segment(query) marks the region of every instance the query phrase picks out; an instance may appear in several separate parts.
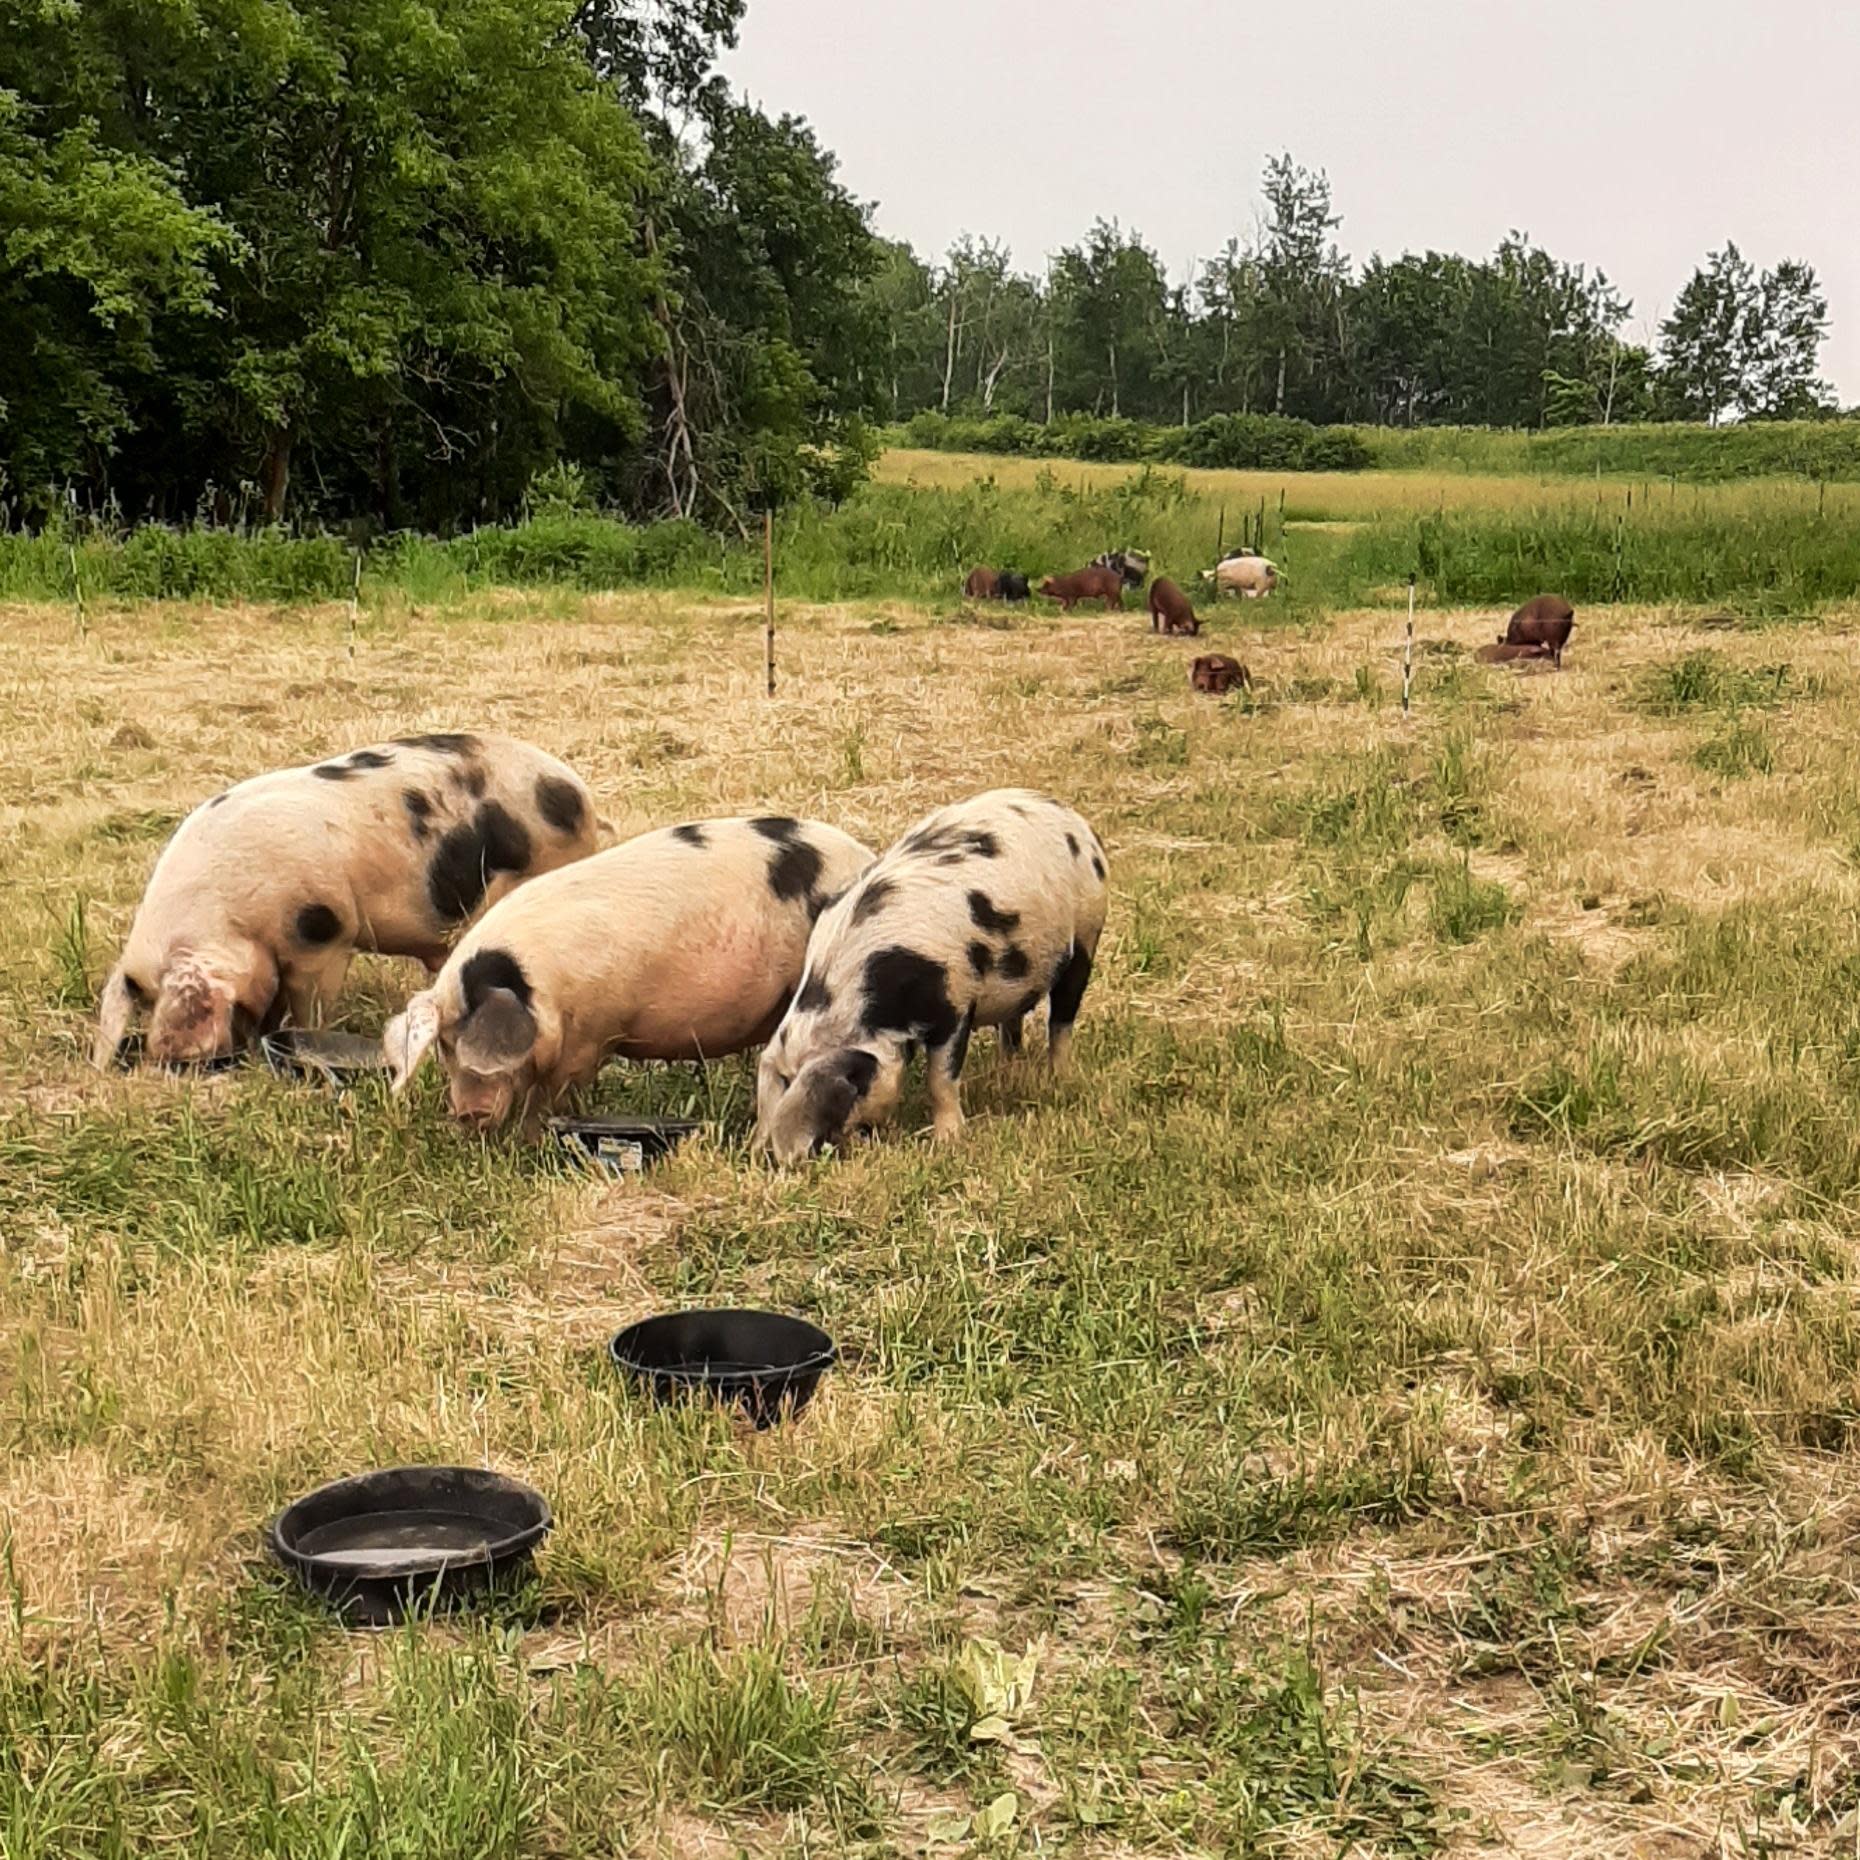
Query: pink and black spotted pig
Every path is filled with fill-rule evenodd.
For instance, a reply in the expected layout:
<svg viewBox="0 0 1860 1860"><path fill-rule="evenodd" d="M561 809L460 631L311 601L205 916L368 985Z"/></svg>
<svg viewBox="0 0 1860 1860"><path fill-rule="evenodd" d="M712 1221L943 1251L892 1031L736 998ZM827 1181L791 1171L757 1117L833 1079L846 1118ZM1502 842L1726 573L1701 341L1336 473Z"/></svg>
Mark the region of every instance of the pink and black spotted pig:
<svg viewBox="0 0 1860 1860"><path fill-rule="evenodd" d="M953 1139L963 1127L958 1080L974 1028L996 1026L1008 1052L1020 1050L1024 1018L1044 999L1048 1002L1048 1054L1056 1068L1063 1060L1105 922L1107 871L1103 849L1088 823L1064 804L1031 791L999 789L934 812L885 853L843 899L823 913L809 944L801 988L760 1061L756 1141L781 1163L793 1162L842 1143L851 1131L877 1123L896 1109L909 1059L919 1045L927 1052L934 1135Z"/></svg>
<svg viewBox="0 0 1860 1860"><path fill-rule="evenodd" d="M594 852L599 824L589 791L566 764L528 743L498 736L445 733L400 739L323 762L252 777L195 809L178 827L156 863L121 957L102 993L93 1062L110 1065L138 1013L148 1015L147 1056L158 1063L195 1062L223 1055L284 1021L311 1026L337 994L357 950L418 959L437 970L454 936L477 912L526 880Z"/></svg>
<svg viewBox="0 0 1860 1860"><path fill-rule="evenodd" d="M463 939L433 983L387 1026L383 1044L399 1091L434 1047L447 1077L452 1115L487 1130L592 1081L607 1057L677 1060L721 1057L763 1042L778 1022L800 978L811 929L825 905L872 863L872 852L848 836L819 822L767 816L705 820L649 832L521 889L485 915Z"/></svg>

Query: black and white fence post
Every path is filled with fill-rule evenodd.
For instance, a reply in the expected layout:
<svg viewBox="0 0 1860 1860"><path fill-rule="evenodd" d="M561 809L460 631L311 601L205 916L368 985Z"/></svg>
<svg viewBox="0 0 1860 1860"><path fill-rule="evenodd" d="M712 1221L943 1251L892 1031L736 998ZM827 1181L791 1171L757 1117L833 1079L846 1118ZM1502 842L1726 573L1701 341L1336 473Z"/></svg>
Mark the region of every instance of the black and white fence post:
<svg viewBox="0 0 1860 1860"><path fill-rule="evenodd" d="M1412 571L1408 579L1408 611L1403 665L1402 706L1404 716L1410 713L1411 699L1415 596L1416 578Z"/></svg>

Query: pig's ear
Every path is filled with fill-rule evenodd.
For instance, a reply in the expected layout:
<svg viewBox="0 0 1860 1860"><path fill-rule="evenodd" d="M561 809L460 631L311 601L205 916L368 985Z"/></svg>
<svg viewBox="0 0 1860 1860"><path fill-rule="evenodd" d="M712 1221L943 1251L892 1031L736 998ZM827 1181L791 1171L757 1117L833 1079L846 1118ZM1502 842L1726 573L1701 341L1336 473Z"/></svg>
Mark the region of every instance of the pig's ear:
<svg viewBox="0 0 1860 1860"><path fill-rule="evenodd" d="M467 1021L459 1029L457 1051L460 1064L474 1072L487 1076L516 1069L532 1052L538 1031L536 1020L528 1007L509 988L495 987L487 991Z"/></svg>
<svg viewBox="0 0 1860 1860"><path fill-rule="evenodd" d="M439 1008L436 996L429 989L413 996L404 1011L390 1020L383 1032L383 1051L391 1069L390 1089L397 1095L403 1091L436 1040L439 1032Z"/></svg>
<svg viewBox="0 0 1860 1860"><path fill-rule="evenodd" d="M100 997L98 1026L90 1061L97 1070L106 1071L114 1065L133 1016L136 1001L127 978L119 967L108 979Z"/></svg>

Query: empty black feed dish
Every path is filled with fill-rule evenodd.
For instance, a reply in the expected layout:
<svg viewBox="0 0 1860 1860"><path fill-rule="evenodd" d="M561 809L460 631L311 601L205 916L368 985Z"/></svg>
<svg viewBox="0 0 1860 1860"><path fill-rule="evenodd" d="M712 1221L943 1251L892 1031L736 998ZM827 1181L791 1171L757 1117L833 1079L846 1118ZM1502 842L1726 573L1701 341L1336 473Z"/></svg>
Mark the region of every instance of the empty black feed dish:
<svg viewBox="0 0 1860 1860"><path fill-rule="evenodd" d="M339 1087L374 1074L385 1074L389 1068L379 1039L363 1035L287 1028L263 1037L259 1049L267 1065L278 1075L301 1077Z"/></svg>
<svg viewBox="0 0 1860 1860"><path fill-rule="evenodd" d="M558 1145L576 1159L609 1177L639 1172L701 1127L693 1120L645 1117L623 1118L582 1118L557 1116L547 1119L547 1126Z"/></svg>
<svg viewBox="0 0 1860 1860"><path fill-rule="evenodd" d="M147 1058L145 1036L139 1032L127 1035L119 1043L114 1056L117 1067L125 1071L146 1067L150 1069L172 1073L217 1073L243 1066L250 1056L249 1049L243 1047L202 1060L183 1062L178 1061L154 1062Z"/></svg>
<svg viewBox="0 0 1860 1860"><path fill-rule="evenodd" d="M272 1552L312 1591L331 1601L356 1625L384 1625L398 1620L410 1608L447 1607L520 1573L553 1521L546 1501L532 1489L499 1473L467 1467L419 1466L386 1469L335 1481L294 1502L272 1524L269 1535Z"/></svg>
<svg viewBox="0 0 1860 1860"><path fill-rule="evenodd" d="M609 1344L615 1364L645 1386L663 1403L700 1390L741 1405L759 1429L784 1416L798 1415L811 1399L824 1372L837 1359L834 1342L825 1332L804 1320L775 1313L743 1310L701 1310L650 1318L619 1332Z"/></svg>

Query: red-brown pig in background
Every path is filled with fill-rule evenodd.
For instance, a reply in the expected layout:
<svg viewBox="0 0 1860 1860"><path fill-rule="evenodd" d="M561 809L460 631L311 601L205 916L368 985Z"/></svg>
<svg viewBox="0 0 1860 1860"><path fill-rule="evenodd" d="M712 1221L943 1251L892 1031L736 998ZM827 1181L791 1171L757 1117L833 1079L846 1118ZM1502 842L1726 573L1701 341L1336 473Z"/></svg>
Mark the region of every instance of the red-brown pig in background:
<svg viewBox="0 0 1860 1860"><path fill-rule="evenodd" d="M1559 668L1562 654L1574 625L1574 609L1568 601L1556 595L1542 594L1527 602L1513 614L1499 643L1544 645Z"/></svg>
<svg viewBox="0 0 1860 1860"><path fill-rule="evenodd" d="M1196 635L1200 629L1200 623L1188 598L1181 588L1168 577L1158 576L1151 584L1148 603L1153 631L1169 634Z"/></svg>
<svg viewBox="0 0 1860 1860"><path fill-rule="evenodd" d="M1093 566L1070 574L1048 578L1042 582L1038 591L1043 596L1055 599L1067 613L1080 601L1102 598L1106 609L1121 608L1123 580L1119 572L1107 567Z"/></svg>

